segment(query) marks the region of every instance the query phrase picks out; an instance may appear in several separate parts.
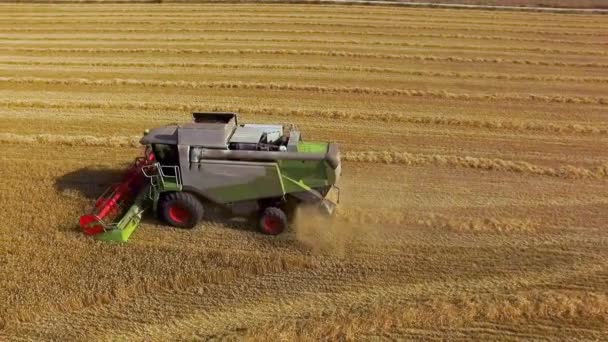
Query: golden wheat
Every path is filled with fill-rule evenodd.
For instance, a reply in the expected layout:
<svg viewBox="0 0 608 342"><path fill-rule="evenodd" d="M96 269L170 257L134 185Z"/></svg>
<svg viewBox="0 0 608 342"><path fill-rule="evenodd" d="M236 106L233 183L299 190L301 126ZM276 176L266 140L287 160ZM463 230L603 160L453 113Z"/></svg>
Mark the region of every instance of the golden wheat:
<svg viewBox="0 0 608 342"><path fill-rule="evenodd" d="M453 56L448 57L427 55L393 54L367 53L356 53L344 51L298 50L274 49L230 49L214 50L190 49L146 48L15 48L9 47L7 48L0 48L0 50L19 52L48 53L106 53L110 54L114 53L155 53L178 54L199 54L212 55L219 54L236 55L251 54L319 56L359 58L400 59L419 61L446 62L469 63L509 64L522 65L545 66L571 67L584 68L608 68L608 64L595 62L586 63L554 62L543 60L509 59L501 58L465 58Z"/></svg>
<svg viewBox="0 0 608 342"><path fill-rule="evenodd" d="M246 4L162 4L0 4L0 85L0 176L4 184L0 199L0 340L320 340L433 339L450 340L559 339L607 340L608 249L605 226L608 221L608 152L606 32L604 16L405 8L373 6ZM150 211L127 245L100 243L79 232L78 217L88 211L106 187L120 180L123 170L142 152L137 143L143 129L188 120L192 111L236 111L241 122L293 123L303 131L305 140L338 141L343 161L338 208L331 219L301 207L288 230L276 238L257 233L255 222L235 219L209 203L205 204L206 219L193 230L168 228Z"/></svg>
<svg viewBox="0 0 608 342"><path fill-rule="evenodd" d="M355 87L333 87L310 85L267 83L223 82L170 81L131 79L123 79L95 80L80 78L57 79L28 77L17 78L11 77L0 77L0 83L61 85L66 86L76 85L97 86L132 86L155 87L171 87L195 89L253 89L299 91L323 93L336 93L367 94L389 96L427 97L466 100L511 101L532 101L565 103L608 105L608 98L583 96L574 97L570 96L551 96L532 94L513 95L497 94L480 94L454 93L442 90L394 89L386 89Z"/></svg>

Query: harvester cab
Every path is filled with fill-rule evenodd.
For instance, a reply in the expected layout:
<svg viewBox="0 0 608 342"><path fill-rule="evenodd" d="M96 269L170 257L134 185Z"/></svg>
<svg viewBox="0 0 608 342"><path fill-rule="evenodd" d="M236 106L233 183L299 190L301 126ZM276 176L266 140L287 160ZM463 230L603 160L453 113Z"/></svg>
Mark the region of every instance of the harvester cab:
<svg viewBox="0 0 608 342"><path fill-rule="evenodd" d="M296 208L303 205L315 207L325 214L332 214L337 203L328 198L330 193L338 191L337 185L341 172L340 154L336 144L323 142L305 142L297 129L280 125L252 124L239 124L236 113L213 113L193 113L193 122L182 124L172 124L146 131L140 142L146 149L145 156L137 158L133 164L126 172L121 182L113 185L96 201L92 213L80 217L80 225L84 232L101 240L126 241L138 226L145 211L150 208L165 222L178 228L193 228L204 216L205 208L213 205L227 209L232 215L257 219L261 232L272 235L280 234L290 223Z"/></svg>

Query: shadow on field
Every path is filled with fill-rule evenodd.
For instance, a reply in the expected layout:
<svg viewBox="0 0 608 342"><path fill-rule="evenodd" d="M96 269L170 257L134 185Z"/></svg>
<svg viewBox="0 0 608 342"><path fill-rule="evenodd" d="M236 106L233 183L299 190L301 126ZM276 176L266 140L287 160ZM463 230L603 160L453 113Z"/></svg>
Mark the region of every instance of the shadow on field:
<svg viewBox="0 0 608 342"><path fill-rule="evenodd" d="M111 184L120 182L125 170L121 169L97 168L84 168L73 171L62 176L57 179L55 185L56 189L60 192L75 192L89 199L95 199L103 193Z"/></svg>
<svg viewBox="0 0 608 342"><path fill-rule="evenodd" d="M101 168L83 168L65 174L57 179L55 183L55 187L59 193L73 193L89 200L91 208L96 199L100 196L112 185L121 181L127 169ZM217 224L222 225L231 229L249 231L256 230L256 221L233 217L228 211L210 203L204 203L205 213L201 224ZM156 214L149 208L142 218L142 223L160 228L167 227L163 221L158 218ZM77 226L75 229L80 230Z"/></svg>

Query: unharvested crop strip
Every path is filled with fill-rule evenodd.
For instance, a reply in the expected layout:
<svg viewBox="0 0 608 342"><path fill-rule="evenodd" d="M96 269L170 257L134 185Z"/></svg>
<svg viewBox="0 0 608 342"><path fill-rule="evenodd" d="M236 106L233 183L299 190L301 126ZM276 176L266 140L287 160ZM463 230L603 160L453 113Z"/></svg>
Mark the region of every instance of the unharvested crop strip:
<svg viewBox="0 0 608 342"><path fill-rule="evenodd" d="M225 63L196 63L184 62L180 63L166 62L85 62L18 60L11 59L6 61L0 60L0 65L25 65L48 66L80 66L103 67L131 67L154 68L203 68L226 69L249 69L272 70L300 70L323 71L335 71L402 74L402 75L432 77L460 78L467 79L491 79L515 81L529 81L583 83L608 83L608 77L586 77L564 76L557 75L552 76L525 74L487 73L443 72L416 70L406 70L390 68L350 66L330 65L302 65L280 64L247 64Z"/></svg>
<svg viewBox="0 0 608 342"><path fill-rule="evenodd" d="M0 47L0 50L15 52L42 53L109 53L161 53L184 54L204 54L208 55L227 54L235 55L252 54L311 56L344 57L357 58L400 59L427 62L443 62L470 63L509 64L543 66L574 67L589 68L587 67L604 68L608 68L608 64L595 62L589 63L551 62L543 60L526 60L495 58L468 58L452 56L448 57L425 55L393 54L369 53L356 53L344 51L302 50L270 49L224 49L220 50L188 49L152 48L30 48Z"/></svg>
<svg viewBox="0 0 608 342"><path fill-rule="evenodd" d="M492 158L430 154L415 154L404 152L381 152L374 151L370 152L345 152L342 159L346 161L411 165L418 166L433 165L447 167L467 168L491 171L500 171L572 179L608 179L608 162L593 169L586 168L569 165L565 165L555 168L546 166L538 165L523 161L515 161Z"/></svg>
<svg viewBox="0 0 608 342"><path fill-rule="evenodd" d="M196 38L106 38L102 37L90 38L71 37L67 38L43 37L36 38L14 39L0 38L0 40L5 40L18 41L23 40L48 41L76 41L85 44L90 44L91 41L104 42L118 41L122 43L134 41L152 41L157 42L161 41L180 42L242 42L277 43L299 43L343 45L354 44L361 46L369 45L414 48L459 50L508 52L517 51L531 53L546 54L557 55L590 55L607 56L608 52L596 50L572 50L541 48L515 47L463 45L430 44L403 42L366 41L354 40L309 39L257 38L204 38L202 37Z"/></svg>
<svg viewBox="0 0 608 342"><path fill-rule="evenodd" d="M62 79L52 78L20 77L0 77L0 83L23 84L40 84L69 86L73 85L84 86L132 86L155 87L171 87L191 89L226 89L296 91L323 93L362 94L390 96L427 97L431 98L460 100L465 101L472 100L495 101L529 101L551 103L569 103L603 105L608 105L608 98L584 96L551 96L532 94L476 94L454 93L443 90L393 89L387 89L360 87L334 87L311 85L283 84L277 83L213 82L181 81L146 80L138 79L99 79L69 78Z"/></svg>
<svg viewBox="0 0 608 342"><path fill-rule="evenodd" d="M213 111L226 111L252 115L269 116L277 116L291 118L307 118L333 120L355 120L394 123L405 123L461 127L482 128L488 129L558 133L593 134L608 135L608 128L604 128L580 124L567 124L529 121L485 120L458 118L451 118L447 116L418 116L392 112L382 113L362 113L351 111L323 110L290 110L268 107L228 107L224 106L212 108ZM198 104L170 104L143 102L62 102L57 103L37 101L0 100L0 105L9 108L73 109L132 110L153 111L191 112L201 109Z"/></svg>

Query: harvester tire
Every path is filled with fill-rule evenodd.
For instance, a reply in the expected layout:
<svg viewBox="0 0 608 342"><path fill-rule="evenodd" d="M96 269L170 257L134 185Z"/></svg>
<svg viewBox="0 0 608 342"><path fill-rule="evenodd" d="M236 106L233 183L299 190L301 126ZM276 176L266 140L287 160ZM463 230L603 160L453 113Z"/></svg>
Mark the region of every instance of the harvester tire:
<svg viewBox="0 0 608 342"><path fill-rule="evenodd" d="M202 204L199 199L192 194L185 192L172 192L165 196L161 201L159 208L162 219L169 224L175 227L189 229L194 228L202 218L204 213L204 209Z"/></svg>
<svg viewBox="0 0 608 342"><path fill-rule="evenodd" d="M267 207L263 212L260 218L259 223L259 228L262 233L269 235L278 235L286 229L288 225L288 220L287 216L284 211L279 208L275 207Z"/></svg>

